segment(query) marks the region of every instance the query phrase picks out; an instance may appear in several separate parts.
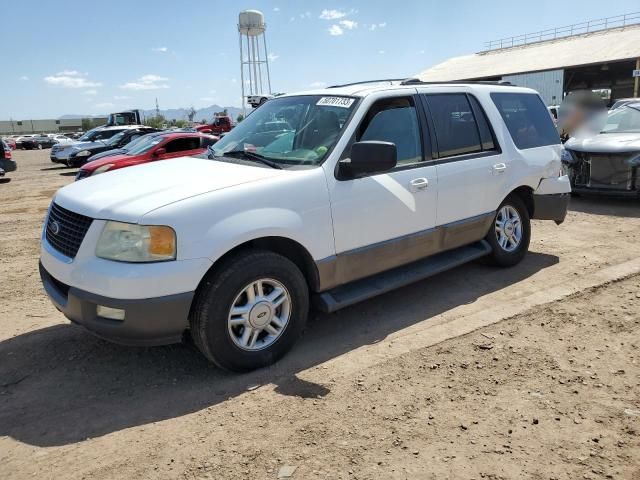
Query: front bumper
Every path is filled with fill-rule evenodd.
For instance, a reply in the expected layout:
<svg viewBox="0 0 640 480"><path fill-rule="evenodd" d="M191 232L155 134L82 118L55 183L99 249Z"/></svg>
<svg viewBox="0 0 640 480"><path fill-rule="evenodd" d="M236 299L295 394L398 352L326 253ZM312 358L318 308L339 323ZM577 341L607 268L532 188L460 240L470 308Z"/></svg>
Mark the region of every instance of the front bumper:
<svg viewBox="0 0 640 480"><path fill-rule="evenodd" d="M54 305L71 321L83 326L93 334L110 341L126 345L153 346L181 342L183 333L189 326L188 316L195 292L190 292L160 297L130 300L109 298L66 285L51 275L40 262L40 274L44 288ZM121 321L104 318L97 315L97 305L125 310L125 318Z"/></svg>

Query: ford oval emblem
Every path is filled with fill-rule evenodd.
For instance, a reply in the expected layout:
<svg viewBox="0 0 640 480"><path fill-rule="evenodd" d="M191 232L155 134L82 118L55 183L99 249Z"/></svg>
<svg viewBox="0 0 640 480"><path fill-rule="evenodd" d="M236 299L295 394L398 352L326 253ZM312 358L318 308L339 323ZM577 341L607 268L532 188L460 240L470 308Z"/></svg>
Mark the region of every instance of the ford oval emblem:
<svg viewBox="0 0 640 480"><path fill-rule="evenodd" d="M57 221L53 220L52 221L50 224L50 227L51 231L54 235L58 235L60 232L60 225Z"/></svg>

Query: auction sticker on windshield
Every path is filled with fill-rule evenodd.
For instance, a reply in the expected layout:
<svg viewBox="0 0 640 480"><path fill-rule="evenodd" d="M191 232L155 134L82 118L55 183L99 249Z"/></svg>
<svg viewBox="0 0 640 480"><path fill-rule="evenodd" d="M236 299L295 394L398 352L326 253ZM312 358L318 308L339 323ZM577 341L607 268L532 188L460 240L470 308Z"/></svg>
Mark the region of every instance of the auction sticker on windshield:
<svg viewBox="0 0 640 480"><path fill-rule="evenodd" d="M349 108L353 103L355 99L351 98L341 97L323 97L315 104L318 106L333 106L345 108Z"/></svg>

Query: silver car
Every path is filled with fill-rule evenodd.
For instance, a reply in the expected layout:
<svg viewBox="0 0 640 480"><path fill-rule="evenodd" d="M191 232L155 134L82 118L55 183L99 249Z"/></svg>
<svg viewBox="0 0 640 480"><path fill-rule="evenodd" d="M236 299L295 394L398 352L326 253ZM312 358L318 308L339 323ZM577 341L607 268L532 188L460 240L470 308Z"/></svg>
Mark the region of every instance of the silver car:
<svg viewBox="0 0 640 480"><path fill-rule="evenodd" d="M572 191L576 193L594 193L615 196L627 196L640 198L640 101L622 106L608 113L605 125L599 133L592 136L570 138L564 145L565 149L562 159L571 181Z"/></svg>

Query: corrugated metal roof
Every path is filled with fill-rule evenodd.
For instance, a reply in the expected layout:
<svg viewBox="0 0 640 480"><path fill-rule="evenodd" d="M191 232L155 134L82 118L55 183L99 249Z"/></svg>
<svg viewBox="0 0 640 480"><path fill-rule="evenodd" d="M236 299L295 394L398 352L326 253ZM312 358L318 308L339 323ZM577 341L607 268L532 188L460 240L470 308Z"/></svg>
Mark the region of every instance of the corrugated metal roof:
<svg viewBox="0 0 640 480"><path fill-rule="evenodd" d="M602 31L535 44L456 57L423 71L417 75L423 81L469 80L520 73L549 70L590 64L640 58L640 25L622 28Z"/></svg>

